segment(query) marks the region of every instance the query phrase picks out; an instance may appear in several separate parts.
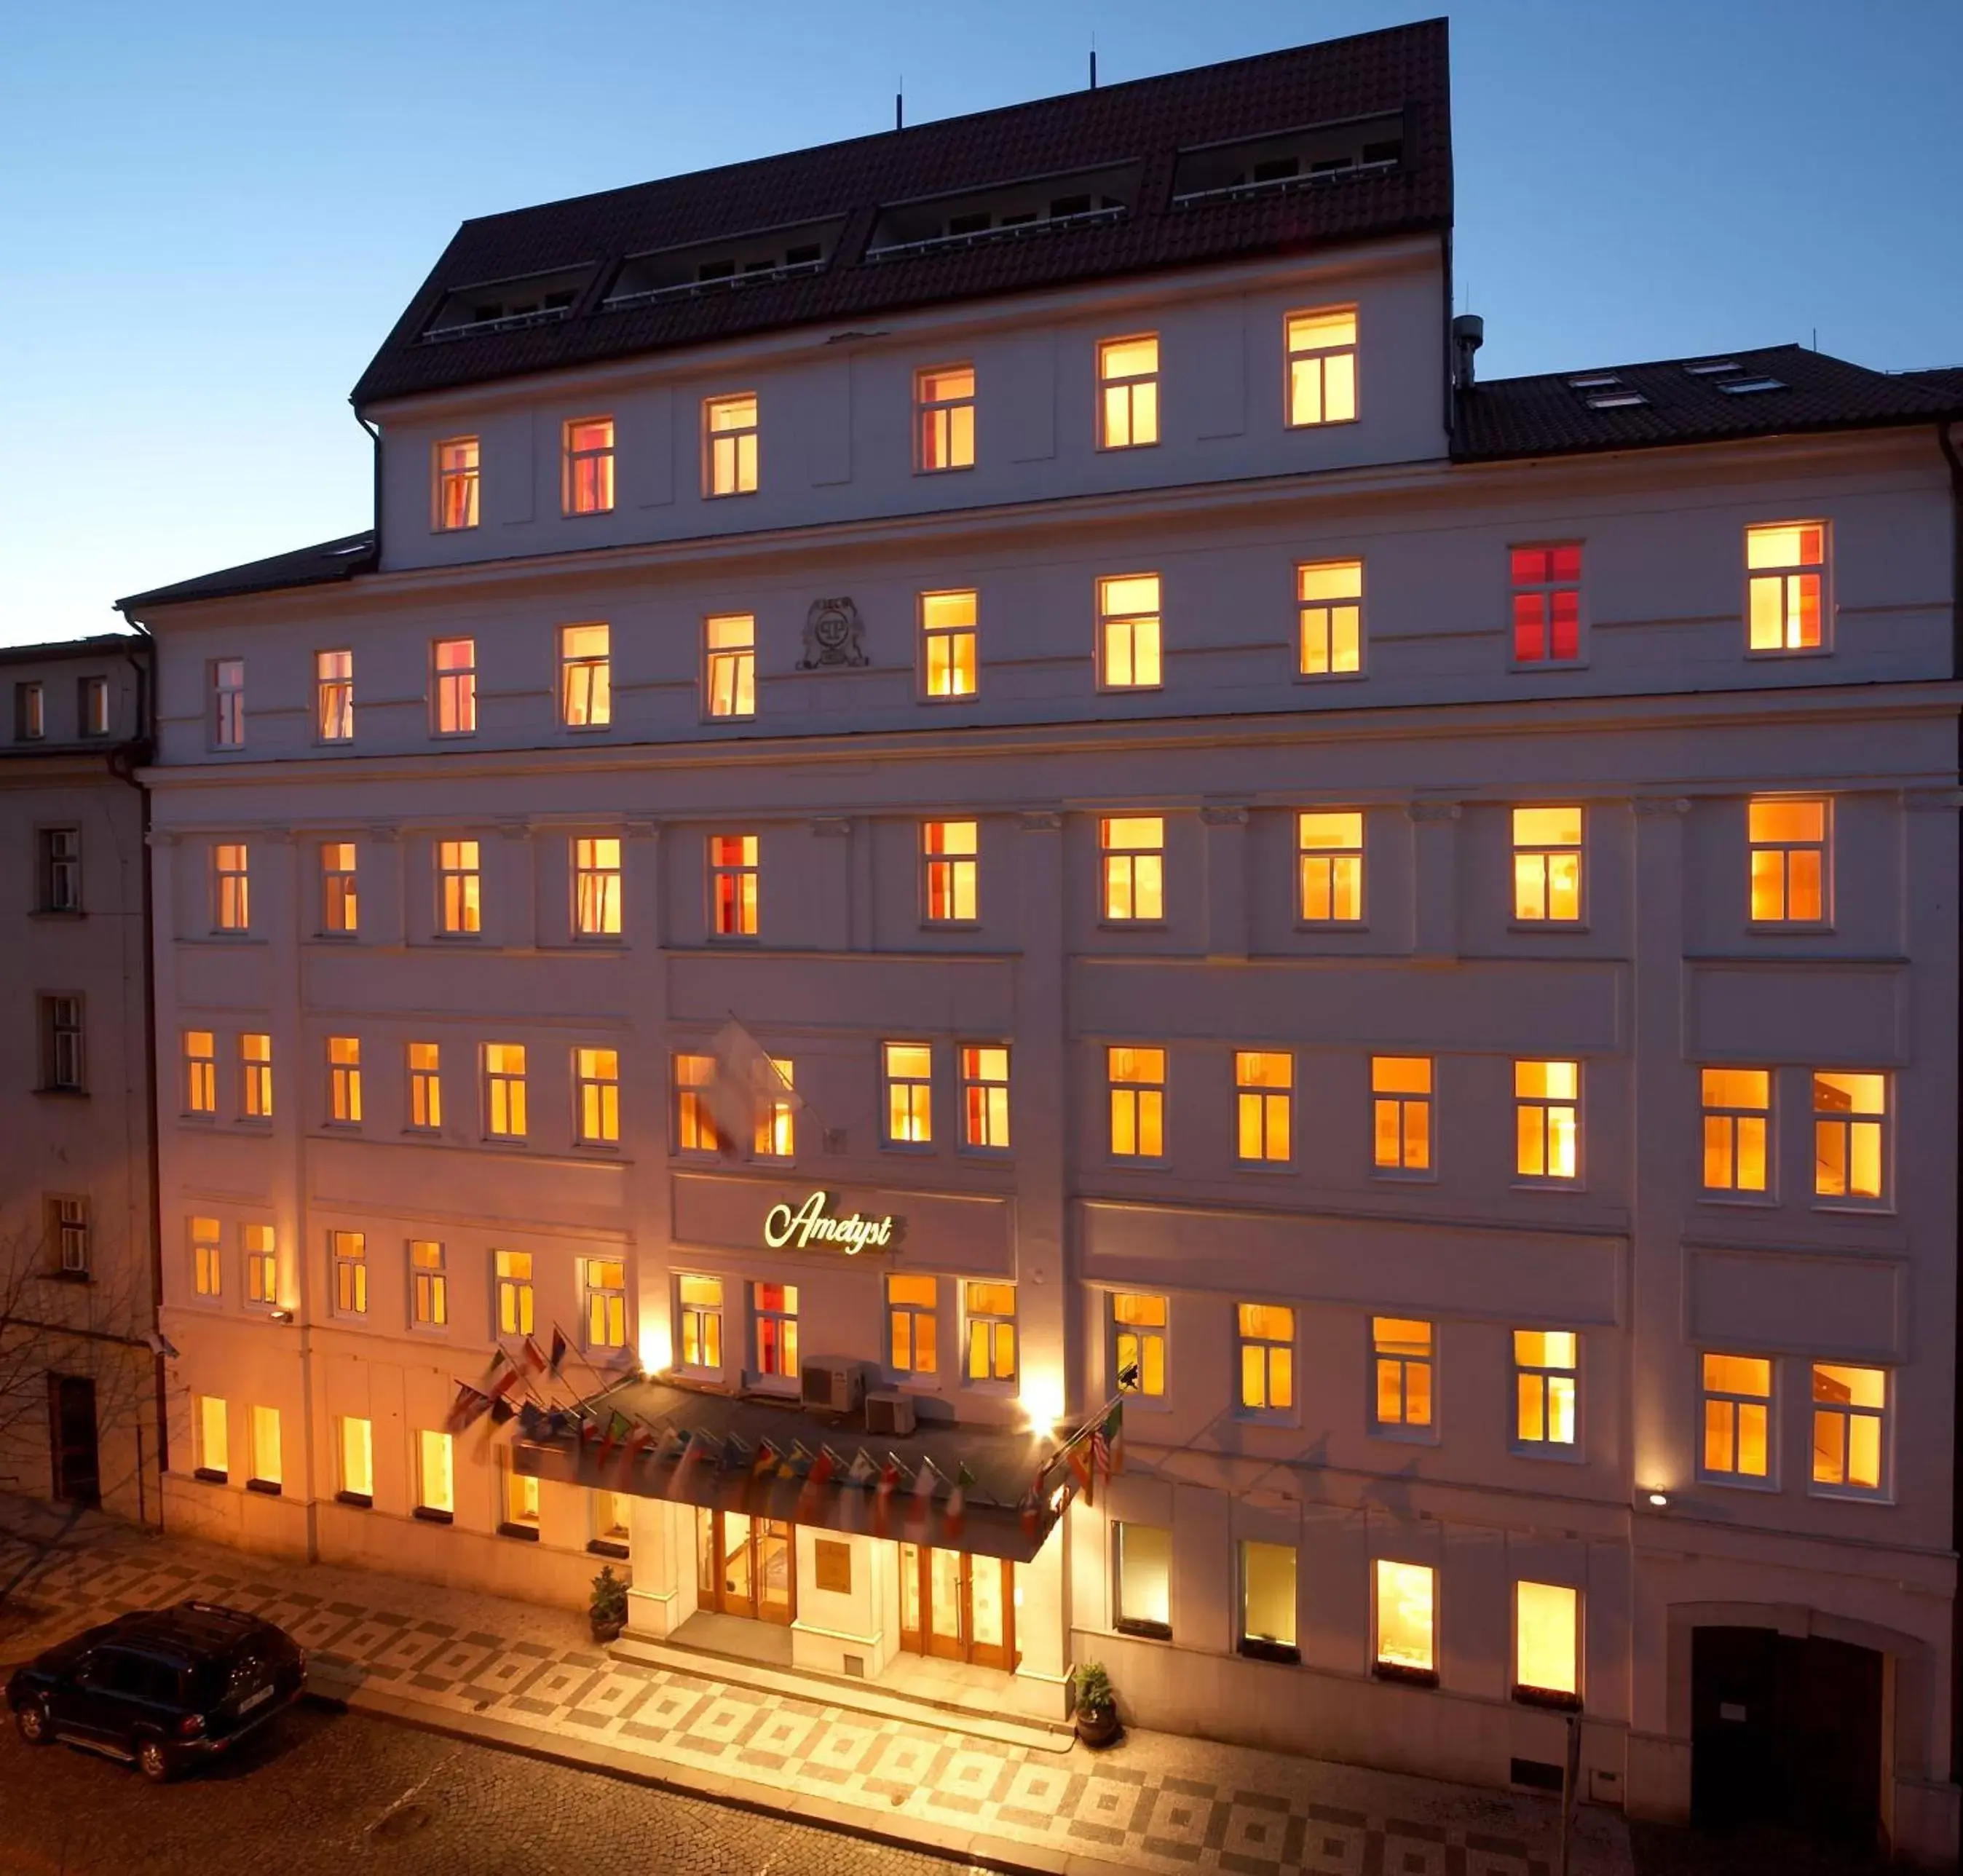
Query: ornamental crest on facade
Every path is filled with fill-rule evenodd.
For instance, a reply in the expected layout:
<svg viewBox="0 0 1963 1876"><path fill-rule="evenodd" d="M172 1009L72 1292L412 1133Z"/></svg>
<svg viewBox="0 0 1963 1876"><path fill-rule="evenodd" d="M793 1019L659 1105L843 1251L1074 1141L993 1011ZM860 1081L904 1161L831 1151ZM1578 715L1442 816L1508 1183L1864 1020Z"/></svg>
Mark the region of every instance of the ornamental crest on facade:
<svg viewBox="0 0 1963 1876"><path fill-rule="evenodd" d="M862 646L863 624L853 601L849 597L815 600L809 610L804 629L804 655L797 667L801 670L866 666L870 662Z"/></svg>

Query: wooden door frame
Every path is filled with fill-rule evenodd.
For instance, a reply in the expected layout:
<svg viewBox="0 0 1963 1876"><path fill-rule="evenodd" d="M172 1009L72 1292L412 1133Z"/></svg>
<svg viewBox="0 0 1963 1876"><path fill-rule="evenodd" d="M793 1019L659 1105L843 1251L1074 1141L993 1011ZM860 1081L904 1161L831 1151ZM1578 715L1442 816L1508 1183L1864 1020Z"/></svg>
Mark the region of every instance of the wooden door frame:
<svg viewBox="0 0 1963 1876"><path fill-rule="evenodd" d="M766 1519L738 1510L749 1524L745 1543L750 1593L748 1607L732 1607L725 1601L728 1550L723 1507L697 1506L697 1607L704 1611L787 1627L796 1621L797 1598L796 1524L788 1520ZM782 1525L786 1549L788 1601L781 1612L767 1606L764 1598L760 1564L760 1527L766 1524ZM705 1588L702 1542L702 1513L708 1515L713 1560L709 1583Z"/></svg>
<svg viewBox="0 0 1963 1876"><path fill-rule="evenodd" d="M901 1650L927 1658L949 1660L1013 1672L1020 1659L1016 1644L1014 1593L1015 1565L1010 1560L988 1558L982 1561L998 1563L1003 1572L1003 1641L1000 1647L974 1641L972 1584L974 1554L957 1551L958 1633L950 1646L934 1631L932 1556L935 1547L901 1541L898 1562L901 1577ZM910 1548L915 1552L920 1628L909 1631L904 1625L905 1552Z"/></svg>

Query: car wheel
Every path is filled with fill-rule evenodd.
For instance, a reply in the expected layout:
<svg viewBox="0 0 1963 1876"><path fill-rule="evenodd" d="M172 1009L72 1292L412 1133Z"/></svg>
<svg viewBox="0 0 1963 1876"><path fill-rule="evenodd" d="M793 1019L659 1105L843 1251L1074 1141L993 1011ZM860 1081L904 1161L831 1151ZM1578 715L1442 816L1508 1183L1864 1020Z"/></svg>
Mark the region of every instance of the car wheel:
<svg viewBox="0 0 1963 1876"><path fill-rule="evenodd" d="M139 1746L137 1755L138 1766L143 1776L152 1783L162 1784L171 1778L175 1769L174 1758L160 1740L146 1740Z"/></svg>
<svg viewBox="0 0 1963 1876"><path fill-rule="evenodd" d="M44 1703L38 1700L30 1700L15 1711L16 1728L22 1739L30 1744L42 1745L53 1743L54 1735L50 1714Z"/></svg>

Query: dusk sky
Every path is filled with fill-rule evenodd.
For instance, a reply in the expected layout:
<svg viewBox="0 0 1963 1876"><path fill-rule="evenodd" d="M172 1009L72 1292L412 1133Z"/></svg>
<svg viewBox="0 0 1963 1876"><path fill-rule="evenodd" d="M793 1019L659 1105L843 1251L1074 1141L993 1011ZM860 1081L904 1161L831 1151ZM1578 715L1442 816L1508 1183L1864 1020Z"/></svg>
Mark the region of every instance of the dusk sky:
<svg viewBox="0 0 1963 1876"><path fill-rule="evenodd" d="M959 8L869 0L708 5L349 1L309 7L70 0L8 11L0 94L0 642L115 629L115 596L352 531L370 522L370 448L346 403L355 379L462 219L887 128L901 85L910 123L1023 101L1081 86L1094 34L1107 84L1430 16L1436 7L1369 0L1289 5L1271 0L998 0ZM1799 341L1884 369L1963 362L1963 146L1956 110L1963 21L1958 0L1475 1L1452 11L1459 303L1487 319L1486 376Z"/></svg>

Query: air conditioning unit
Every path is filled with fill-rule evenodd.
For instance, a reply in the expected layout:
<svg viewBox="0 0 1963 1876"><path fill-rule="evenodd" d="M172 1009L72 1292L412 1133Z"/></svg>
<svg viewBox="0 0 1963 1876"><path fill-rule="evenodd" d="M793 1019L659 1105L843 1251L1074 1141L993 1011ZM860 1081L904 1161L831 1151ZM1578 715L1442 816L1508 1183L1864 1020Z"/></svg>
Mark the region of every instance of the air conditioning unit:
<svg viewBox="0 0 1963 1876"><path fill-rule="evenodd" d="M865 1377L863 1363L844 1360L808 1360L802 1365L801 1398L804 1405L840 1413L849 1413L857 1406L864 1393Z"/></svg>
<svg viewBox="0 0 1963 1876"><path fill-rule="evenodd" d="M915 1430L916 1419L915 1403L913 1397L895 1391L869 1393L865 1399L865 1414L867 1433L902 1437L911 1435Z"/></svg>

